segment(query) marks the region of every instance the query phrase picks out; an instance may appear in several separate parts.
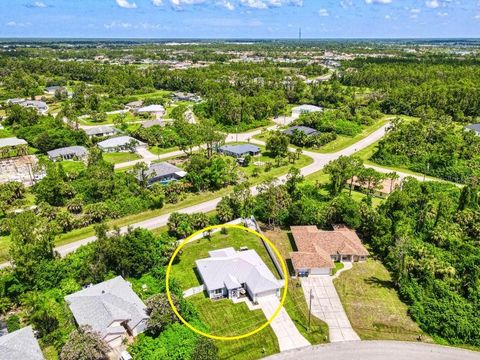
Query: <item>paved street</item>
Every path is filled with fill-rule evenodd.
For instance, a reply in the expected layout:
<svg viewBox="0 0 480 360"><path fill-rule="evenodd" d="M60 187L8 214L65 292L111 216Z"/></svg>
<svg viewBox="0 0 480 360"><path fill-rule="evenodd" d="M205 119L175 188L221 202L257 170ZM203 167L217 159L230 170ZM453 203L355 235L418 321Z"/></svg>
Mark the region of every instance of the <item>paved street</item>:
<svg viewBox="0 0 480 360"><path fill-rule="evenodd" d="M284 308L283 307L279 313L275 318L270 325L277 337L279 346L281 352L304 347L311 345L300 333ZM270 319L280 304L279 299L275 296L268 296L270 297L260 298L258 301L260 307L264 313L266 318Z"/></svg>
<svg viewBox="0 0 480 360"><path fill-rule="evenodd" d="M307 303L309 303L310 294L312 295L311 304L311 310L313 315L327 323L329 328L329 334L330 342L353 341L358 341L360 338L353 329L343 307L336 290L333 284L332 277L328 275L318 275L301 278L302 287L304 292Z"/></svg>
<svg viewBox="0 0 480 360"><path fill-rule="evenodd" d="M407 342L385 341L363 341L361 342L344 342L313 346L306 348L281 353L271 356L265 359L272 360L317 360L321 359L336 360L344 360L348 359L361 360L480 360L480 352L475 352L461 349L430 344Z"/></svg>
<svg viewBox="0 0 480 360"><path fill-rule="evenodd" d="M301 169L301 174L305 176L312 174L323 169L323 167L331 161L336 159L342 155L350 155L363 148L375 142L384 136L387 124L360 141L345 149L336 153L324 154L308 151L302 152L313 159L312 163L306 166ZM216 206L222 198L215 198L208 201L178 210L178 212L190 214L197 212L209 212L215 210ZM132 228L140 227L148 229L154 229L166 225L171 213L169 213L130 225ZM56 250L63 256L76 250L81 246L96 240L96 236L93 236L65 245L57 247ZM263 142L252 138L255 134L261 133L259 129L254 131L246 133L238 134L239 141L247 141L249 138L251 143L264 144ZM157 159L163 159L183 154L182 150L164 154L157 156ZM138 161L127 163L117 164L116 168L133 165ZM226 141L236 141L237 135L229 134ZM256 186L254 186L250 189L255 196L258 192ZM283 183L286 179L287 175L283 175L277 179ZM127 232L128 226L120 228L122 233ZM0 268L10 265L8 263L2 263Z"/></svg>

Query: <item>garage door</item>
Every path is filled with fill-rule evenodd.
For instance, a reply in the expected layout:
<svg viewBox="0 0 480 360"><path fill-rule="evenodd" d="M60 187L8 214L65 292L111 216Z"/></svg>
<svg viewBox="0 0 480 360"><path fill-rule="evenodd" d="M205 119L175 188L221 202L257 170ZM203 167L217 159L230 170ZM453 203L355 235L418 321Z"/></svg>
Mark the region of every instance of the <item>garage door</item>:
<svg viewBox="0 0 480 360"><path fill-rule="evenodd" d="M330 268L312 268L310 271L310 275L329 275L330 273Z"/></svg>
<svg viewBox="0 0 480 360"><path fill-rule="evenodd" d="M257 299L262 297L271 296L275 296L277 292L276 290L271 290L273 291L269 291L260 293L257 294Z"/></svg>

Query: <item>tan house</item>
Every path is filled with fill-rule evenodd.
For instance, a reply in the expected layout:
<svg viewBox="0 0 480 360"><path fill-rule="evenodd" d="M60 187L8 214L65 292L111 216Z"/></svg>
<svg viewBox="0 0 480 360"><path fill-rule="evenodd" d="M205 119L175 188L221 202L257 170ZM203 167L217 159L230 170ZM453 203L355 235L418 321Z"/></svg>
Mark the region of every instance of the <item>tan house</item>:
<svg viewBox="0 0 480 360"><path fill-rule="evenodd" d="M328 231L319 230L316 226L291 226L292 235L296 245L297 251L290 254L294 269L297 276L322 275L329 275L334 267L334 261L345 262L352 262L365 261L369 254L354 230L349 228L344 225L334 225L334 231Z"/></svg>
<svg viewBox="0 0 480 360"><path fill-rule="evenodd" d="M384 179L380 182L379 186L374 188L374 185L362 184L356 176L355 176L349 180L346 185L348 189L352 188L352 190L361 191L365 192L369 189L373 191L372 195L383 198L387 198L392 192L401 187L401 181L398 179Z"/></svg>

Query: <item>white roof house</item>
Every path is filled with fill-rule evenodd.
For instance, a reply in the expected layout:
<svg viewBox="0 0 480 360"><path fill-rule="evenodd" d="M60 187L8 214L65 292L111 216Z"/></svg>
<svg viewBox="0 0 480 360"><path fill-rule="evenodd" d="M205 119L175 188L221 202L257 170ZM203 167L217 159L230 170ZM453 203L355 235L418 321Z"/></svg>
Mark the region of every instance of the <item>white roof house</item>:
<svg viewBox="0 0 480 360"><path fill-rule="evenodd" d="M319 112L323 111L323 108L317 106L305 104L306 105L301 105L293 108L292 111L292 117L297 118L301 115L307 113Z"/></svg>
<svg viewBox="0 0 480 360"><path fill-rule="evenodd" d="M45 102L36 100L27 100L20 103L18 104L24 107L32 108L36 109L38 113L44 114L47 112L48 108L48 106Z"/></svg>
<svg viewBox="0 0 480 360"><path fill-rule="evenodd" d="M44 358L40 347L35 337L31 326L29 326L0 337L0 359L11 360L43 360Z"/></svg>
<svg viewBox="0 0 480 360"><path fill-rule="evenodd" d="M13 147L21 145L27 145L27 143L25 140L14 137L10 137L12 138L0 138L0 148L5 147Z"/></svg>
<svg viewBox="0 0 480 360"><path fill-rule="evenodd" d="M139 146L146 146L146 144L134 138L127 136L120 136L118 137L110 138L100 142L97 144L102 150L107 152L118 151L125 151L129 150L129 144L134 143L136 147Z"/></svg>
<svg viewBox="0 0 480 360"><path fill-rule="evenodd" d="M165 183L165 184L169 182L178 180L186 176L187 172L169 163L165 162L158 163L152 163L149 167L146 173L148 180L148 184L150 185L156 182ZM141 176L137 175L138 179Z"/></svg>
<svg viewBox="0 0 480 360"><path fill-rule="evenodd" d="M135 336L142 332L146 329L148 317L145 305L138 296L132 289L130 283L126 281L120 276L89 287L65 297L71 311L78 325L89 325L93 330L98 332L103 339L113 348L120 346L125 336L129 333Z"/></svg>
<svg viewBox="0 0 480 360"><path fill-rule="evenodd" d="M141 107L135 110L136 113L150 113L157 114L161 113L163 115L165 112L165 108L161 105L147 105L149 106Z"/></svg>
<svg viewBox="0 0 480 360"><path fill-rule="evenodd" d="M196 261L197 269L211 298L227 297L232 298L240 297L244 291L250 296L251 300L255 302L261 297L275 295L280 297L280 290L283 286L283 282L276 279L273 274L260 257L255 250L237 251L232 247L209 252L210 258L202 259Z"/></svg>

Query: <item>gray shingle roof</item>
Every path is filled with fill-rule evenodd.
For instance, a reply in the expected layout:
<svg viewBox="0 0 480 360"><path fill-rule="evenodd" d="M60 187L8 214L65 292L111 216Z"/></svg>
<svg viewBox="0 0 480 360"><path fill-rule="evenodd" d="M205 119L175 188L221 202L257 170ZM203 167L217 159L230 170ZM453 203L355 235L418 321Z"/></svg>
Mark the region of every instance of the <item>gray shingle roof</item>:
<svg viewBox="0 0 480 360"><path fill-rule="evenodd" d="M144 143L134 138L127 136L120 136L118 137L111 138L100 142L97 144L100 148L112 148L124 146L133 141L137 143L137 145L141 145L144 144Z"/></svg>
<svg viewBox="0 0 480 360"><path fill-rule="evenodd" d="M86 148L82 146L69 146L71 147L66 147L52 150L47 152L47 155L51 158L56 158L60 156L65 156L72 155L78 157L82 157L87 155L88 153Z"/></svg>
<svg viewBox="0 0 480 360"><path fill-rule="evenodd" d="M303 126L293 126L282 132L287 135L293 135L294 131L296 130L303 133L308 136L308 135L312 135L318 132L314 129L309 127Z"/></svg>
<svg viewBox="0 0 480 360"><path fill-rule="evenodd" d="M12 138L0 138L0 148L3 147L11 146L26 145L27 143L25 140L14 137L10 137Z"/></svg>
<svg viewBox="0 0 480 360"><path fill-rule="evenodd" d="M324 108L313 105L308 104L304 104L293 108L292 111L292 113L297 114L307 113L323 111L323 109Z"/></svg>
<svg viewBox="0 0 480 360"><path fill-rule="evenodd" d="M124 332L123 327L108 327L115 321L127 321L130 327L133 328L142 320L148 318L144 304L131 288L131 285L120 276L112 279L92 286L65 297L65 298L76 320L79 325L90 325L93 330L97 331L103 336L114 333Z"/></svg>
<svg viewBox="0 0 480 360"><path fill-rule="evenodd" d="M202 259L196 261L197 268L208 290L213 290L225 287L229 289L238 288L240 284L246 283L252 292L256 294L267 291L279 289L281 285L259 256L256 251L252 250L242 251L237 252L232 248L228 248L210 252L210 258Z"/></svg>
<svg viewBox="0 0 480 360"><path fill-rule="evenodd" d="M181 169L169 163L165 162L161 162L159 163L152 163L149 168L147 172L147 175L152 176L156 178L158 177L162 177L175 174L183 175L185 172Z"/></svg>
<svg viewBox="0 0 480 360"><path fill-rule="evenodd" d="M5 360L43 360L44 358L39 345L33 333L32 327L29 326L0 337L0 359Z"/></svg>
<svg viewBox="0 0 480 360"><path fill-rule="evenodd" d="M480 123L478 124L472 124L465 127L465 129L472 130L478 133L480 133Z"/></svg>
<svg viewBox="0 0 480 360"><path fill-rule="evenodd" d="M223 152L226 152L233 153L237 155L243 155L249 153L255 153L260 152L260 148L257 146L249 144L242 144L240 145L225 145L220 147L219 150Z"/></svg>
<svg viewBox="0 0 480 360"><path fill-rule="evenodd" d="M87 134L88 135L95 135L104 134L115 133L116 131L117 130L113 127L109 126L99 126L97 127L93 127L84 129L84 130Z"/></svg>

